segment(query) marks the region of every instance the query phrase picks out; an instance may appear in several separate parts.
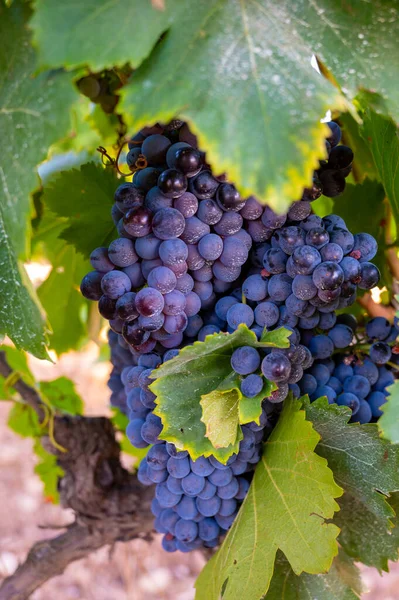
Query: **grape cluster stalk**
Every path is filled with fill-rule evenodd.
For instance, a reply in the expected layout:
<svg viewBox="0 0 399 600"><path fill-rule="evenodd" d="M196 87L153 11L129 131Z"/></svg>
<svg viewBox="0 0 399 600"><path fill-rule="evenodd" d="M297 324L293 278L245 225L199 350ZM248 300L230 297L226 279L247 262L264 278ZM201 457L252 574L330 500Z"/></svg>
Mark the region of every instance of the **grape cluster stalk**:
<svg viewBox="0 0 399 600"><path fill-rule="evenodd" d="M321 218L312 213L311 203L323 194L332 197L342 194L353 160L353 152L341 143L341 130L335 122L329 123L331 135L326 141L328 160L321 161L310 188L304 190L301 198L291 204L287 214L279 215L252 196L244 199L224 175L214 175L187 124L176 120L167 125L143 129L130 140L126 163L133 173L132 181L123 183L116 189L112 216L120 236L107 247L96 248L90 257L93 270L82 279L81 290L85 297L98 302L99 312L110 324L109 340L113 370L110 378L111 404L128 415L127 437L136 448L151 447L139 466L138 477L143 484L156 486L152 508L157 532L163 533L164 550L188 552L199 547L215 548L231 525L248 490L255 466L260 460L262 444L274 427L284 400L291 393L295 398L307 393L312 401L325 395L329 402L350 407L353 421L363 423L378 419L389 388L394 379L398 326L378 317L369 322L363 334L352 315L336 313L354 303L358 289L369 289L377 285L380 275L372 260L378 250L375 239L367 233L351 234L342 218L334 214ZM156 397L150 388L157 366L174 359L182 348L220 332L232 333L243 323L260 339L264 331L285 327L289 332L290 347L285 349L243 346L232 352L231 367L239 379L242 395L251 398L261 393L266 379L274 383L273 390L263 402L260 420L243 426L239 450L224 465L213 457L192 460L188 453L161 439L162 421L154 412Z"/></svg>

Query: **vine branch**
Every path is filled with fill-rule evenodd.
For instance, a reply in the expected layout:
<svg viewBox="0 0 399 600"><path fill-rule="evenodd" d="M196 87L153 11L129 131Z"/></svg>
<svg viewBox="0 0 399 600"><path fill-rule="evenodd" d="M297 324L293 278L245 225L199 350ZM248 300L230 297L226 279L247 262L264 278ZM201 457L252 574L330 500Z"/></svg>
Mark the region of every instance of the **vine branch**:
<svg viewBox="0 0 399 600"><path fill-rule="evenodd" d="M47 435L42 438L43 445L47 451L55 455L64 474L59 483L60 502L63 507L74 510L75 520L71 525L67 525L64 532L51 539L40 541L31 548L26 559L11 576L4 580L0 588L0 600L25 600L39 587L49 579L63 572L70 563L83 557L105 545L111 545L118 541L126 541L136 538L149 538L153 527L150 506L153 490L141 485L134 474L123 468L120 459L120 448L111 422L106 417L88 417L65 415L56 415L54 421L54 433L59 445L68 451L64 452L55 447ZM19 379L13 382L12 386L39 415L45 415L38 391ZM0 374L7 378L13 372L7 362L5 353L0 351Z"/></svg>

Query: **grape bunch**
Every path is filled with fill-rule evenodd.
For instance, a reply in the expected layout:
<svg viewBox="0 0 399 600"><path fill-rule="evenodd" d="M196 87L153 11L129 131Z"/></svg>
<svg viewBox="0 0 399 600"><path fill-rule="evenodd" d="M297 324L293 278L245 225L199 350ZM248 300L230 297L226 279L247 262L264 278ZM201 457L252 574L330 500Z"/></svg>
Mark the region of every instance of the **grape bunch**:
<svg viewBox="0 0 399 600"><path fill-rule="evenodd" d="M341 315L341 322L327 334L338 341L339 346L347 349L333 358L329 357L323 360L316 360L310 369L304 375L300 383L301 394L308 394L311 401L324 396L332 403L349 407L352 411L352 421L362 424L377 420L382 414L381 407L387 400L388 393L387 388L394 383L396 367L398 360L398 348L395 341L399 335L399 327L396 320L393 326L384 317L377 317L370 320L366 325L365 332L360 335L360 340L351 347L357 328L357 320L351 315Z"/></svg>
<svg viewBox="0 0 399 600"><path fill-rule="evenodd" d="M379 282L379 270L370 262L378 250L374 238L366 233L352 235L341 217L332 214L322 219L312 213L311 203L323 194L334 197L344 186L354 154L341 144L339 126L329 122L331 137L327 140L328 162L322 162L311 185L283 216L260 204L255 197L241 198L234 185L213 173L187 124L176 120L167 125L145 128L131 139L126 160L133 180L119 185L111 213L119 235L108 247L94 249L90 258L93 270L82 279L81 290L85 297L97 301L100 314L109 321L112 370L109 382L112 405L128 415L127 437L136 448L151 447L139 467L138 478L143 484L156 486L153 507L156 530L164 534L163 546L170 551L216 546L231 525L250 484L253 470L260 458L262 443L272 430L284 400L290 392L296 397L308 393L313 400L325 394L330 401L352 407L354 420L367 421L366 402L374 419L383 400L373 394L386 392L381 382L391 380L391 343L398 332L374 319L365 333L370 359L353 353L354 326L347 315L337 316L336 310L350 306L356 299L357 288L369 289ZM231 369L236 373L243 396L252 398L261 394L266 380L273 382L275 388L263 402L260 422L242 426L243 436L238 452L224 465L212 457L194 460L184 451L178 451L175 446L160 439L162 421L154 412L156 397L150 389L156 367L177 356L180 349L217 332L232 333L243 323L260 339L264 331L285 327L289 334L289 349L240 347L231 354ZM370 360L378 371L378 379L370 383L367 394L356 383L355 376L366 378L365 372L356 372ZM346 376L341 364L353 369ZM351 405L348 393L358 398ZM340 183L334 189L331 180Z"/></svg>

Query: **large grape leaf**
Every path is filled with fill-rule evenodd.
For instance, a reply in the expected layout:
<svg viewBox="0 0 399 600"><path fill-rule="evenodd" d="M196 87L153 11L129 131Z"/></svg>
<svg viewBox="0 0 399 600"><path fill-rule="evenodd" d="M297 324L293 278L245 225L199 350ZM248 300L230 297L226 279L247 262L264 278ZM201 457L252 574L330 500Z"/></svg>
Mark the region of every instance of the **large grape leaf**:
<svg viewBox="0 0 399 600"><path fill-rule="evenodd" d="M148 0L134 0L127 3L120 0L116 0L111 3L101 0L86 0L80 3L59 3L55 0L35 0L35 13L31 22L35 42L38 47L41 64L47 67L66 65L70 67L87 64L95 71L101 71L104 67L122 66L128 61L135 68L149 55L158 38L168 27L171 20L170 1L166 2L166 10L156 10Z"/></svg>
<svg viewBox="0 0 399 600"><path fill-rule="evenodd" d="M388 401L382 407L383 414L378 421L378 427L383 437L395 444L399 444L399 381L396 381L393 385L388 388L389 394Z"/></svg>
<svg viewBox="0 0 399 600"><path fill-rule="evenodd" d="M191 122L216 169L227 172L238 184L243 193L254 192L282 211L291 199L299 197L302 187L309 182L312 169L325 151L321 140L326 129L318 122L328 108L343 107L343 100L333 86L310 67L311 54L316 54L322 62L324 72L330 71L343 92L352 100L359 87L379 91L384 108L398 117L397 65L392 63L389 70L385 68L385 55L394 56L397 50L398 28L396 0L379 0L371 4L362 0L352 0L343 5L332 0L286 0L277 3L270 0L252 1L184 2L168 0L161 11L142 0L131 0L128 7L121 0L63 4L37 0L33 26L43 65L87 64L96 69L130 61L135 68L141 63L125 93L122 108L134 127L179 115ZM130 44L129 30L134 30L135 44ZM166 33L150 55L151 49L165 31ZM355 22L357 35L351 35ZM98 48L99 37L104 43Z"/></svg>
<svg viewBox="0 0 399 600"><path fill-rule="evenodd" d="M263 600L307 600L319 598L323 600L359 600L362 589L359 571L348 556L341 549L338 555L334 560L328 574L312 575L304 573L298 577L293 572L288 562L279 551L277 555L273 577L271 581L269 590Z"/></svg>
<svg viewBox="0 0 399 600"><path fill-rule="evenodd" d="M99 164L87 163L79 168L61 172L58 176L51 180L44 190L43 199L46 206L58 216L68 218L68 226L60 233L60 237L75 246L76 250L88 258L93 249L99 246L107 246L118 235L110 214L113 203L114 193L120 182L112 169L106 169Z"/></svg>
<svg viewBox="0 0 399 600"><path fill-rule="evenodd" d="M204 342L197 342L182 349L175 358L165 363L151 373L155 381L149 388L157 395L155 412L162 420L163 425L162 438L174 443L180 448L186 449L194 459L201 455L213 455L225 463L229 456L237 451L241 436L233 435L241 430L238 426L240 422L247 422L244 417L259 418L259 399L240 410L239 404L243 399L236 382L231 388L233 392L227 397L220 393L215 395L215 390L232 375L231 356L235 348L246 345L257 347L266 346L287 347L290 330L282 328L280 332L266 332L259 343L255 334L242 324L232 334L218 333L207 337ZM200 399L208 395L205 401L205 419L208 427L212 420L212 443L208 437ZM228 429L223 421L223 414L227 415L232 406L235 408L234 419L229 419ZM264 391L266 395L271 389L270 383L265 383ZM215 408L214 402L224 403L224 409ZM226 438L236 441L226 446Z"/></svg>
<svg viewBox="0 0 399 600"><path fill-rule="evenodd" d="M301 409L301 402L290 399L285 401L283 411L277 424L265 446L262 458L258 465L248 494L232 527L229 531L220 549L207 564L196 582L196 600L218 600L222 594L224 600L242 598L246 600L259 600L268 590L273 573L277 549L281 549L297 575L305 572L314 574L327 572L338 549L336 538L339 532L335 525L326 523L339 508L334 499L342 494L341 488L337 486L325 460L315 454L314 450L320 438L309 421L305 421L305 412Z"/></svg>
<svg viewBox="0 0 399 600"><path fill-rule="evenodd" d="M34 76L37 66L36 55L30 44L30 33L27 27L30 10L28 3L16 0L9 9L0 3L0 69L1 75L0 96L0 127L3 143L0 161L0 295L2 299L0 310L0 332L9 335L17 347L25 349L41 358L46 358L45 341L45 320L36 297L30 286L25 272L18 259L27 254L29 246L29 233L26 226L30 210L30 194L38 184L35 166L46 157L50 145L67 134L70 124L69 109L77 96L71 84L71 75L58 71Z"/></svg>
<svg viewBox="0 0 399 600"><path fill-rule="evenodd" d="M339 542L348 555L359 561L386 571L388 560L396 560L398 556L398 540L392 534L394 512L387 500L388 494L399 490L399 448L380 438L377 424L360 425L347 423L350 417L350 411L334 404L328 405L326 400L320 399L307 407L305 412L322 439L317 447L317 453L326 458L338 484L342 486L345 493L339 502L341 509L333 521L341 528Z"/></svg>

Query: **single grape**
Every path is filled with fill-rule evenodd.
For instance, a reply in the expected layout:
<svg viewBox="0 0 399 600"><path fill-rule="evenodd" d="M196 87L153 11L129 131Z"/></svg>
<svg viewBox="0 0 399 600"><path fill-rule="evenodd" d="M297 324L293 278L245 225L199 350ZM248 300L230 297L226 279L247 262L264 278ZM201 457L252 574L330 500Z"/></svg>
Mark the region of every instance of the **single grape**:
<svg viewBox="0 0 399 600"><path fill-rule="evenodd" d="M219 205L223 210L228 211L239 211L244 207L245 201L241 198L239 193L233 184L226 183L222 183L219 187L216 194L216 198Z"/></svg>
<svg viewBox="0 0 399 600"><path fill-rule="evenodd" d="M384 342L379 341L375 343L370 347L369 354L371 361L379 365L385 364L390 360L392 353L390 346Z"/></svg>
<svg viewBox="0 0 399 600"><path fill-rule="evenodd" d="M190 192L192 193L200 200L211 198L215 195L217 190L219 186L219 183L211 173L210 171L204 170L194 177L190 179L189 186Z"/></svg>
<svg viewBox="0 0 399 600"><path fill-rule="evenodd" d="M241 385L241 391L244 396L251 398L256 396L261 393L263 386L263 380L261 376L254 374L250 374L242 380Z"/></svg>
<svg viewBox="0 0 399 600"><path fill-rule="evenodd" d="M231 359L231 365L234 371L242 375L248 375L254 372L259 368L260 362L260 356L257 350L249 346L243 346L234 350Z"/></svg>
<svg viewBox="0 0 399 600"><path fill-rule="evenodd" d="M153 232L160 240L166 240L179 237L183 232L186 226L186 222L182 214L178 210L171 208L164 208L166 209L161 209L155 213L152 223Z"/></svg>
<svg viewBox="0 0 399 600"><path fill-rule="evenodd" d="M249 305L239 303L234 305L228 310L227 315L227 323L232 329L236 329L242 323L248 326L246 327L251 327L254 321L254 313Z"/></svg>
<svg viewBox="0 0 399 600"><path fill-rule="evenodd" d="M277 383L286 381L289 378L291 370L291 364L289 360L285 355L278 353L271 353L264 358L261 365L262 372L265 377L270 380Z"/></svg>
<svg viewBox="0 0 399 600"><path fill-rule="evenodd" d="M198 246L198 250L202 257L206 260L213 261L219 258L223 251L223 241L221 237L215 234L207 234L199 240ZM228 266L234 266L232 265L225 265Z"/></svg>
<svg viewBox="0 0 399 600"><path fill-rule="evenodd" d="M102 284L103 274L96 271L92 271L83 277L80 287L81 292L84 297L91 300L100 300L103 294L103 288ZM112 284L110 282L106 285L107 289L111 289L111 291L115 291L116 295L112 296L104 292L109 298L115 299L122 295L119 291L124 288L123 281L119 281L119 284ZM130 287L124 291L130 291ZM111 281L116 277L112 276ZM110 273L114 273L114 271L109 271Z"/></svg>
<svg viewBox="0 0 399 600"><path fill-rule="evenodd" d="M267 280L260 275L255 274L250 276L242 283L242 290L245 297L249 300L259 302L265 299L267 295L268 285Z"/></svg>
<svg viewBox="0 0 399 600"><path fill-rule="evenodd" d="M131 289L131 282L128 276L124 272L120 271L110 271L103 276L101 280L101 288L104 294L110 298L115 299L120 297Z"/></svg>
<svg viewBox="0 0 399 600"><path fill-rule="evenodd" d="M357 286L361 289L370 289L376 286L380 279L380 273L377 267L371 263L367 262L363 262L360 266L360 281Z"/></svg>
<svg viewBox="0 0 399 600"><path fill-rule="evenodd" d="M353 151L349 147L342 145L336 146L331 149L328 160L328 166L332 169L344 169L349 166L352 162L354 157Z"/></svg>
<svg viewBox="0 0 399 600"><path fill-rule="evenodd" d="M138 205L128 210L123 218L123 226L126 232L135 237L143 237L149 234L151 231L152 214L150 210L144 206Z"/></svg>
<svg viewBox="0 0 399 600"><path fill-rule="evenodd" d="M354 241L353 252L359 253L358 259L361 263L368 262L373 258L374 258L377 253L378 248L376 240L370 235L366 233L359 233L354 236Z"/></svg>
<svg viewBox="0 0 399 600"><path fill-rule="evenodd" d="M166 197L171 198L177 198L186 192L188 183L187 178L184 174L175 169L167 169L160 174L157 181L157 185L160 190Z"/></svg>
<svg viewBox="0 0 399 600"><path fill-rule="evenodd" d="M352 411L352 415L355 415L359 409L360 405L360 401L358 397L352 393L344 392L337 396L337 401L336 399L337 404L341 406L345 406L349 407Z"/></svg>

